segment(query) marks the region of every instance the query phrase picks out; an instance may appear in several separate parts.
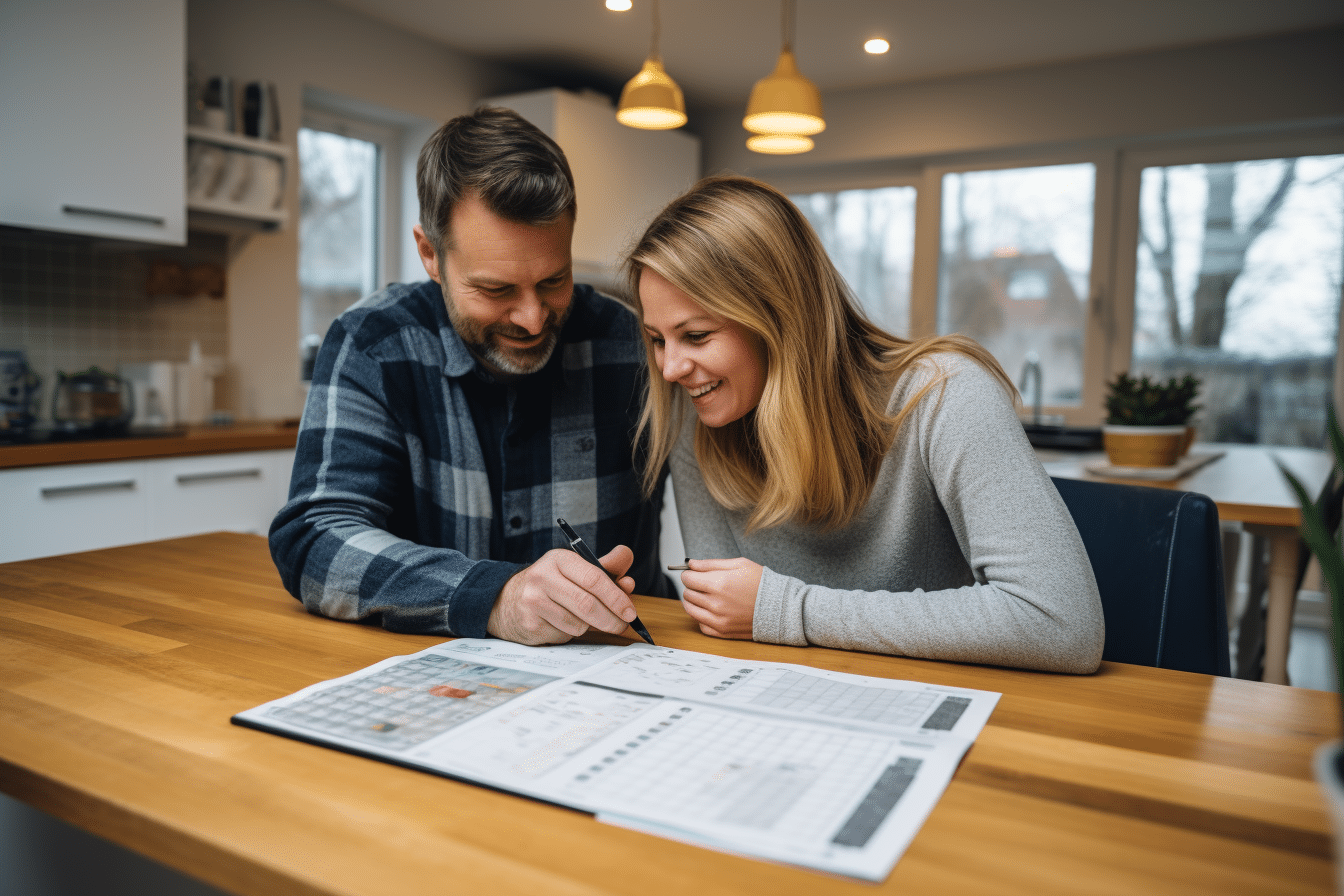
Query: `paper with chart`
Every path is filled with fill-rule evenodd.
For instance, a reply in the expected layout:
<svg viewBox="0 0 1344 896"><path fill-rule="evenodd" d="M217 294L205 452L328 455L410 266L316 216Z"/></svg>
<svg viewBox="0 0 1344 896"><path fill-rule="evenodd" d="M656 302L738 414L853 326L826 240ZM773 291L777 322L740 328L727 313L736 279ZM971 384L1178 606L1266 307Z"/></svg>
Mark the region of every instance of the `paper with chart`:
<svg viewBox="0 0 1344 896"><path fill-rule="evenodd" d="M584 645L532 648L491 640L460 639L408 656L389 659L342 678L324 682L233 717L235 722L590 811L606 821L714 848L876 880L885 877L927 817L998 701L997 693L851 675L786 664L752 662L640 644L623 647Z"/></svg>

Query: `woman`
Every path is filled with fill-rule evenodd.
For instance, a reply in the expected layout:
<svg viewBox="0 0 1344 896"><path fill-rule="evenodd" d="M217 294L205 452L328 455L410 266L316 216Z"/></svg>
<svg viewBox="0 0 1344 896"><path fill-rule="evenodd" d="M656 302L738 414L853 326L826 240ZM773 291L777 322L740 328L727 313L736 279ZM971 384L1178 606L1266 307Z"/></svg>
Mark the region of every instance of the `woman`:
<svg viewBox="0 0 1344 896"><path fill-rule="evenodd" d="M762 183L738 176L705 179L658 214L627 261L629 284L643 327L651 371L649 396L640 426L651 452L644 483L651 493L663 464L669 460L690 568L682 574L685 610L707 635L795 645L812 644L902 655L1080 673L1098 668L1104 636L1100 599L1086 554L1070 515L1032 452L1014 412L1012 384L992 357L969 338L950 336L908 341L885 332L866 319L805 218L786 197Z"/></svg>

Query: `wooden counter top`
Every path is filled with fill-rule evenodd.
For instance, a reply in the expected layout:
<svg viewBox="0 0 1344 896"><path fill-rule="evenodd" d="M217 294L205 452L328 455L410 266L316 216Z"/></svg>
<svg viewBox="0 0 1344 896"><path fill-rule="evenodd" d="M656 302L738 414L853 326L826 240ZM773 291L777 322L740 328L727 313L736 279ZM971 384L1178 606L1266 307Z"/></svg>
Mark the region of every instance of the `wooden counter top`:
<svg viewBox="0 0 1344 896"><path fill-rule="evenodd" d="M184 427L179 434L52 442L38 444L0 445L0 469L38 466L157 458L278 449L291 449L295 446L298 429L297 422L258 421L220 426L201 425Z"/></svg>
<svg viewBox="0 0 1344 896"><path fill-rule="evenodd" d="M413 653L439 640L311 616L281 588L263 537L217 534L0 565L0 791L238 895L405 896L445 893L539 896L701 896L912 893L1041 896L1164 894L1333 894L1331 820L1309 765L1316 746L1339 735L1338 698L1325 692L1113 663L1091 676L1058 675L840 651L719 640L700 635L676 601L637 598L639 613L662 646L1001 692L1002 698L944 794L889 877L875 885L712 851L601 823L581 813L232 725L232 714L389 657Z"/></svg>

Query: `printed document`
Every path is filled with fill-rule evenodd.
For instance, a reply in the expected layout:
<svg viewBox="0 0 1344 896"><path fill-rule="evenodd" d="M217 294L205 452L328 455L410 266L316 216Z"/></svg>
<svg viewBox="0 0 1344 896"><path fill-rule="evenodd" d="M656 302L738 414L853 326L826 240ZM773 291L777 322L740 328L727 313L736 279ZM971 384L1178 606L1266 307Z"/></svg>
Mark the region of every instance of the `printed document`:
<svg viewBox="0 0 1344 896"><path fill-rule="evenodd" d="M998 701L998 693L839 673L791 664L753 662L642 644L527 647L503 641L460 639L385 661L238 714L236 723L592 812L602 821L712 848L875 881L884 879L921 827Z"/></svg>

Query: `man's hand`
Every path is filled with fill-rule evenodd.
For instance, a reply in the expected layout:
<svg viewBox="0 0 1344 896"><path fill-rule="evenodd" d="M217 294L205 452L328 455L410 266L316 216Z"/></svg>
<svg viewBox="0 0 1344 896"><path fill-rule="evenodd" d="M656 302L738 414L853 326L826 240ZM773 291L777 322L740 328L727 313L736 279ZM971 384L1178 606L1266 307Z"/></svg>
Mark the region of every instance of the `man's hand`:
<svg viewBox="0 0 1344 896"><path fill-rule="evenodd" d="M633 552L626 546L618 546L600 560L608 575L570 550L556 549L549 551L533 564L511 577L502 589L488 620L487 629L493 637L530 645L563 643L592 629L617 634L625 631L628 622L636 617L636 611L628 595L634 591L635 581L625 574L633 563Z"/></svg>
<svg viewBox="0 0 1344 896"><path fill-rule="evenodd" d="M703 633L714 637L748 640L752 639L754 607L763 571L763 566L744 558L729 559L688 560L691 569L682 573L682 582L684 586L683 605L687 613L699 626Z"/></svg>

